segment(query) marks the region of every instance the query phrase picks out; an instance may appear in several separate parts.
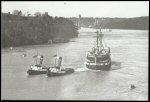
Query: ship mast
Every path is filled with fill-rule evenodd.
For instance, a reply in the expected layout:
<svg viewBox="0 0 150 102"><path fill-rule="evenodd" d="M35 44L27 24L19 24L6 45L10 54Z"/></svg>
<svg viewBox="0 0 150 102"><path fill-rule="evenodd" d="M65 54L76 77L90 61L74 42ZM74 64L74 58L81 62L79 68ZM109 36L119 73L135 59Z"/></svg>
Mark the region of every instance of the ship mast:
<svg viewBox="0 0 150 102"><path fill-rule="evenodd" d="M102 42L102 36L101 27L100 29L100 36L99 34L100 38L99 36L100 40L100 48L102 48L103 47Z"/></svg>
<svg viewBox="0 0 150 102"><path fill-rule="evenodd" d="M37 52L36 61L36 66L37 64L37 63L38 51Z"/></svg>
<svg viewBox="0 0 150 102"><path fill-rule="evenodd" d="M98 32L99 34L98 29L98 20L99 19L95 18L95 25L97 29L97 33L96 31L97 35L97 42L96 40L97 44L97 50L99 45L98 44L99 40L98 42L99 37L98 39Z"/></svg>
<svg viewBox="0 0 150 102"><path fill-rule="evenodd" d="M102 27L101 26L99 31L98 28L99 30L98 24L98 20L99 19L95 18L95 25L97 29L97 33L96 31L97 35L97 42L96 40L97 44L97 49L100 50L103 48L102 37L103 37L102 30L101 32ZM100 43L100 44L99 45L99 43Z"/></svg>
<svg viewBox="0 0 150 102"><path fill-rule="evenodd" d="M98 47L98 30L97 32L97 49Z"/></svg>
<svg viewBox="0 0 150 102"><path fill-rule="evenodd" d="M97 33L97 46L98 50L100 46L101 50L103 46L102 42L102 40L103 34L102 36L101 27L99 32L98 29L96 33ZM100 44L99 45L99 43L100 43Z"/></svg>

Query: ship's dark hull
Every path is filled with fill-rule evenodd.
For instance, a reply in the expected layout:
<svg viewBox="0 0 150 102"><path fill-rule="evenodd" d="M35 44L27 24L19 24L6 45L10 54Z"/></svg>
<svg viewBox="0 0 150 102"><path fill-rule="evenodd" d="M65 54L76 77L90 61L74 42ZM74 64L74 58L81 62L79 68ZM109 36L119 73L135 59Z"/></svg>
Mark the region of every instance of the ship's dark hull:
<svg viewBox="0 0 150 102"><path fill-rule="evenodd" d="M59 72L52 72L49 70L48 69L46 75L49 77L56 76L60 76L70 74L74 72L74 69L68 68L64 69L63 71Z"/></svg>
<svg viewBox="0 0 150 102"><path fill-rule="evenodd" d="M111 64L111 63L107 65L92 65L86 64L86 66L88 69L97 70L110 70Z"/></svg>
<svg viewBox="0 0 150 102"><path fill-rule="evenodd" d="M42 74L46 74L47 70L30 70L30 69L26 72L30 75L37 75Z"/></svg>
<svg viewBox="0 0 150 102"><path fill-rule="evenodd" d="M95 63L94 61L86 61L86 63L85 64L88 69L99 70L109 70L111 66L111 58L107 58L109 59L101 61Z"/></svg>
<svg viewBox="0 0 150 102"><path fill-rule="evenodd" d="M111 66L111 58L109 53L108 53L105 55L93 56L93 55L85 57L87 58L87 59L85 63L85 64L88 69L99 70L109 70Z"/></svg>

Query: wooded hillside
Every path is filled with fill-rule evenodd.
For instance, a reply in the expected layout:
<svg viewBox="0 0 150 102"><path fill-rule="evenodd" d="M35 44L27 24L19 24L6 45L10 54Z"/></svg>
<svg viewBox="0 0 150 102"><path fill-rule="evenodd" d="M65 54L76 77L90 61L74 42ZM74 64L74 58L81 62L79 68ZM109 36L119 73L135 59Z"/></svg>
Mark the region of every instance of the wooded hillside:
<svg viewBox="0 0 150 102"><path fill-rule="evenodd" d="M46 43L49 41L47 40L52 40L55 38L63 38L67 39L78 36L78 32L77 29L72 21L65 18L59 17L53 17L48 15L48 14L33 16L25 16L15 15L7 13L2 13L1 16L1 33L2 47L17 46L24 45L41 44Z"/></svg>
<svg viewBox="0 0 150 102"><path fill-rule="evenodd" d="M102 18L96 18L98 23L97 25L100 27L104 28L105 29L129 29L144 30L148 30L149 28L149 17L145 16L147 17L143 17L127 18L108 18L110 17ZM95 18L89 17L82 17L81 20L81 26L84 27L90 27L94 28L96 27L95 22ZM73 21L75 23L77 22L78 18L73 17L71 18L67 18Z"/></svg>

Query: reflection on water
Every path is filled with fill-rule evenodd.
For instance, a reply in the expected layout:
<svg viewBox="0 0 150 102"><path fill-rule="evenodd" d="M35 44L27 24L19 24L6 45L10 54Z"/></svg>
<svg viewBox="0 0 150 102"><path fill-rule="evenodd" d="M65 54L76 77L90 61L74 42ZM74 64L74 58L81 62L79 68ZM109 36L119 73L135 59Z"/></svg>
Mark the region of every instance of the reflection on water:
<svg viewBox="0 0 150 102"><path fill-rule="evenodd" d="M110 71L96 71L87 69L84 64L86 52L92 48L94 43L96 40L94 36L96 36L96 33L88 33L96 31L93 29L88 29L84 28L79 31L80 33L78 38L73 38L70 42L66 43L56 44L48 44L27 46L19 47L15 47L12 49L2 49L2 88L2 99L17 99L26 100L30 99L51 100L56 100L60 99L65 100L73 100L71 99L80 100L133 100L148 100L148 31L140 30L112 30L112 32L108 32L107 30L103 30L104 34L104 39L107 44L111 49L111 53L112 65ZM64 58L62 63L63 67L73 68L75 69L75 73L69 75L58 77L46 77L46 74L41 75L29 76L25 74L30 65L34 64L33 56L38 53L44 55L44 64L50 66L53 60L53 55L56 53ZM130 90L130 85L133 84L137 87L133 90ZM23 57L23 54L26 54L26 57Z"/></svg>

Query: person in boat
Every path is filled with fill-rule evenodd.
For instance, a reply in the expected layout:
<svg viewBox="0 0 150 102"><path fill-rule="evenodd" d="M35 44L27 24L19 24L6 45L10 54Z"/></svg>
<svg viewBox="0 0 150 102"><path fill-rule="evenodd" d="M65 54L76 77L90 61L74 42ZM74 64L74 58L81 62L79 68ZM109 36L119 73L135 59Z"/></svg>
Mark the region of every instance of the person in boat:
<svg viewBox="0 0 150 102"><path fill-rule="evenodd" d="M89 52L90 55L93 55L94 51L94 48L92 48Z"/></svg>
<svg viewBox="0 0 150 102"><path fill-rule="evenodd" d="M99 53L99 52L98 48L93 48L91 54L98 55Z"/></svg>
<svg viewBox="0 0 150 102"><path fill-rule="evenodd" d="M91 50L90 53L91 55L95 54L96 50L96 48L92 48L92 52Z"/></svg>
<svg viewBox="0 0 150 102"><path fill-rule="evenodd" d="M95 55L99 55L99 50L100 49L96 48L95 53Z"/></svg>

